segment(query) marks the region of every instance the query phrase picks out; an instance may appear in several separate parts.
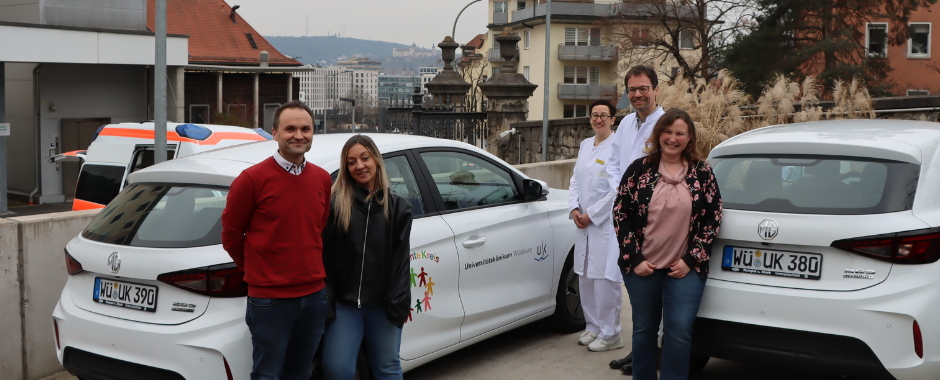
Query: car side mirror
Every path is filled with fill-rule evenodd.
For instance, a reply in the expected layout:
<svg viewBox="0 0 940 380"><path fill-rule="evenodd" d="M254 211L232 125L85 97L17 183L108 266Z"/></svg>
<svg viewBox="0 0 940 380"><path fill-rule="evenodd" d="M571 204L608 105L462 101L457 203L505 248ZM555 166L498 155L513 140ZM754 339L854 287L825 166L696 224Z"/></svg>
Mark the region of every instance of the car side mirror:
<svg viewBox="0 0 940 380"><path fill-rule="evenodd" d="M545 198L549 193L549 188L546 182L540 180L530 179L523 179L523 195L526 202L539 200Z"/></svg>

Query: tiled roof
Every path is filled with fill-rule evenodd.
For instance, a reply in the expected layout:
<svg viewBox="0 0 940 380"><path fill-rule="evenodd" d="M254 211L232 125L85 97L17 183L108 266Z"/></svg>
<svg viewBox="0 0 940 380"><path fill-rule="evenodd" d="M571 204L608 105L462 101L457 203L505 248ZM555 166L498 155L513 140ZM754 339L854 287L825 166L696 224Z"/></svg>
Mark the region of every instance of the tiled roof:
<svg viewBox="0 0 940 380"><path fill-rule="evenodd" d="M266 50L269 54L269 65L274 66L300 66L301 63L280 53L262 36L256 31L236 12L235 23L230 19L231 7L222 0L167 0L167 34L189 34L189 64L235 65L260 65L259 53ZM154 32L155 18L155 0L148 0L147 5L148 28ZM253 40L256 47L252 47Z"/></svg>
<svg viewBox="0 0 940 380"><path fill-rule="evenodd" d="M487 34L478 34L478 35L474 37L471 41L466 44L472 46L473 46L477 49L481 48L484 42L486 35Z"/></svg>

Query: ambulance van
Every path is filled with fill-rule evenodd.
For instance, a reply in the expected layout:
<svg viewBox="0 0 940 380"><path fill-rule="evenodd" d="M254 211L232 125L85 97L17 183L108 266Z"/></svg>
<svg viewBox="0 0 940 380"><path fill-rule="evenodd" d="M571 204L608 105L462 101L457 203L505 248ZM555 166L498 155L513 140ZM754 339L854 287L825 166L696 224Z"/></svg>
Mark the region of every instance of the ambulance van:
<svg viewBox="0 0 940 380"><path fill-rule="evenodd" d="M144 123L123 123L106 125L99 129L87 150L73 151L60 154L49 158L50 162L69 161L83 161L74 193L73 210L103 209L127 184L127 175L154 164L154 122ZM271 135L260 129L250 129L241 127L220 125L167 123L167 160L230 146L271 139Z"/></svg>

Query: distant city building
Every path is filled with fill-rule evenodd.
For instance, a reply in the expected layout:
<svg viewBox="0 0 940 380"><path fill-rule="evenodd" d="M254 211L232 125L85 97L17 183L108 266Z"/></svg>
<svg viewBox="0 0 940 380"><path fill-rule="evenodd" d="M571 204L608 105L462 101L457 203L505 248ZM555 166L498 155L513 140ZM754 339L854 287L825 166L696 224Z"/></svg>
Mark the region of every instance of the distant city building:
<svg viewBox="0 0 940 380"><path fill-rule="evenodd" d="M354 57L347 60L340 60L337 62L337 66L345 67L345 68L353 70L358 70L375 71L382 72L382 63L365 57Z"/></svg>
<svg viewBox="0 0 940 380"><path fill-rule="evenodd" d="M406 49L393 48L392 57L432 57L435 55L435 51L423 49L418 48L414 43L410 48Z"/></svg>
<svg viewBox="0 0 940 380"><path fill-rule="evenodd" d="M322 115L324 110L331 109L339 102L338 97L347 97L353 95L352 88L352 81L353 77L356 72L340 66L318 67L308 65L304 68L310 68L310 71L296 72L293 75L299 79L300 92L304 94L304 101L313 111L315 115Z"/></svg>
<svg viewBox="0 0 940 380"><path fill-rule="evenodd" d="M355 70L352 75L353 84L352 82L353 97L357 99L358 105L367 106L374 106L378 96L378 85L379 71L373 70Z"/></svg>
<svg viewBox="0 0 940 380"><path fill-rule="evenodd" d="M378 77L378 98L387 102L396 102L401 101L410 102L411 97L414 93L414 87L422 87L421 77L400 75L382 75Z"/></svg>
<svg viewBox="0 0 940 380"><path fill-rule="evenodd" d="M421 78L422 88L435 77L441 72L442 68L438 67L419 67L418 70L419 75ZM426 93L426 89L424 92Z"/></svg>

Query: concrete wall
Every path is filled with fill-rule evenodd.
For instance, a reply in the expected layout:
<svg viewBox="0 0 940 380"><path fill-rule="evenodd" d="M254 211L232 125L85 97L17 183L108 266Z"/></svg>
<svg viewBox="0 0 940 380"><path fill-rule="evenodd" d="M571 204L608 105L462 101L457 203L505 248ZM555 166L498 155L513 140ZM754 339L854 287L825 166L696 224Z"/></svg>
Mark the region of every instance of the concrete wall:
<svg viewBox="0 0 940 380"><path fill-rule="evenodd" d="M515 165L515 167L531 178L541 180L547 182L550 188L561 189L568 190L570 182L577 159L568 159L566 160L552 161L541 163L535 163L519 165Z"/></svg>
<svg viewBox="0 0 940 380"><path fill-rule="evenodd" d="M40 379L63 370L55 355L55 346L51 315L57 303L67 278L63 250L68 241L78 235L100 210L91 210L20 217L0 220L0 296L0 302L11 307L0 307L0 380Z"/></svg>
<svg viewBox="0 0 940 380"><path fill-rule="evenodd" d="M37 24L41 23L40 0L0 0L0 21L9 22L30 23Z"/></svg>
<svg viewBox="0 0 940 380"><path fill-rule="evenodd" d="M4 305L0 310L0 379L19 379L23 377L22 343L21 292L21 277L22 269L19 258L19 244L18 223L0 219L0 304Z"/></svg>
<svg viewBox="0 0 940 380"><path fill-rule="evenodd" d="M34 157L35 147L33 121L32 115L34 100L32 72L36 65L27 63L9 63L5 63L6 85L5 83L7 121L11 124L11 132L7 140L7 155L8 169L8 190L30 193L35 186ZM4 13L0 7L0 14Z"/></svg>

